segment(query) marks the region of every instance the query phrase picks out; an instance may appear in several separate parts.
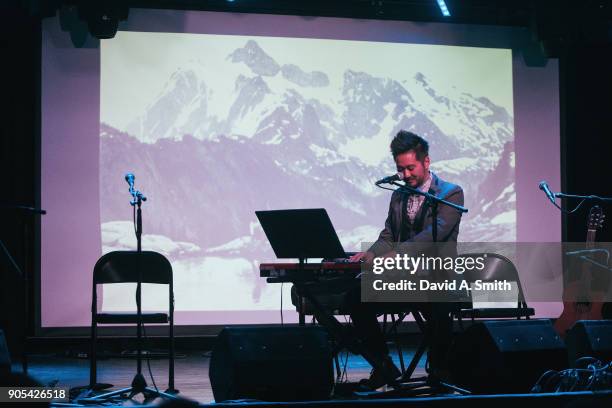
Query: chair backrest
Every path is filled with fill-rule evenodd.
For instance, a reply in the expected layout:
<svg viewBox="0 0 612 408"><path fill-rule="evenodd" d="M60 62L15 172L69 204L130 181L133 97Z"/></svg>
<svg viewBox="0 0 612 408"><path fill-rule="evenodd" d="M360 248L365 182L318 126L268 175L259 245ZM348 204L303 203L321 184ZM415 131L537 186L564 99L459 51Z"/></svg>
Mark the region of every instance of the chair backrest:
<svg viewBox="0 0 612 408"><path fill-rule="evenodd" d="M516 283L518 288L518 302L524 302L524 296L518 272L512 261L506 257L502 255L494 253L466 253L459 256L468 256L473 258L480 257L484 257L484 268L481 270L469 270L465 272L463 277L469 282L473 283L479 280L485 281L504 280Z"/></svg>
<svg viewBox="0 0 612 408"><path fill-rule="evenodd" d="M135 252L137 251L113 251L102 256L96 263L94 267L94 284L117 283L133 283L138 282L140 273L141 282L145 283L166 284L172 285L172 268L170 262L160 253L149 251Z"/></svg>

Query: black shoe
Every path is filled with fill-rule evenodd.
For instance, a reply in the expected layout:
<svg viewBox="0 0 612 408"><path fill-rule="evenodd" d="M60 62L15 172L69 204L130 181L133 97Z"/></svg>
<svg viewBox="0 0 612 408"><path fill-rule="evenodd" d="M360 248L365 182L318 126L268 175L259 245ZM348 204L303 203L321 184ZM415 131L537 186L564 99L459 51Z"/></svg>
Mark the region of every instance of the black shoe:
<svg viewBox="0 0 612 408"><path fill-rule="evenodd" d="M371 371L371 375L368 379L364 379L360 381L360 386L366 389L375 390L383 386L394 382L401 374L400 370L394 364L390 357L386 357L379 368L375 368Z"/></svg>

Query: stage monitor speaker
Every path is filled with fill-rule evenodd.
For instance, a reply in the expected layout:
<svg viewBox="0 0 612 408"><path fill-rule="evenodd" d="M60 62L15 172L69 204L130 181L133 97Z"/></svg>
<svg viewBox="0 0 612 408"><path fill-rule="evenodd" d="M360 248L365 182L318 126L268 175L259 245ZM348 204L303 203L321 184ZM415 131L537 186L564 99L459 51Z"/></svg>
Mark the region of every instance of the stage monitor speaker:
<svg viewBox="0 0 612 408"><path fill-rule="evenodd" d="M0 376L7 375L11 372L11 364L10 357L6 341L3 332L0 328Z"/></svg>
<svg viewBox="0 0 612 408"><path fill-rule="evenodd" d="M475 323L458 336L451 350L449 365L453 383L476 393L527 393L543 373L551 369L557 370L565 368L567 364L567 351L563 342L554 330L550 320L504 320L500 321L488 321Z"/></svg>
<svg viewBox="0 0 612 408"><path fill-rule="evenodd" d="M317 326L291 326L285 327L229 327L222 330L213 349L209 369L209 375L214 397L216 402L248 398L266 401L316 400L329 399L333 386L333 371L331 350L326 330Z"/></svg>
<svg viewBox="0 0 612 408"><path fill-rule="evenodd" d="M565 340L568 351L569 365L574 367L576 360L582 357L592 357L597 359L606 364L612 361L612 320L582 320L576 322L567 333Z"/></svg>

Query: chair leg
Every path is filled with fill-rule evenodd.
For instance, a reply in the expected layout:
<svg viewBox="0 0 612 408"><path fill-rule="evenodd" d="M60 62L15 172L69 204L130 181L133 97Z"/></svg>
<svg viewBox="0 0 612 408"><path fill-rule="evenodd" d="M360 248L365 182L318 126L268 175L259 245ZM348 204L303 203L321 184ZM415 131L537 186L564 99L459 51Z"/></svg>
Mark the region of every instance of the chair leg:
<svg viewBox="0 0 612 408"><path fill-rule="evenodd" d="M166 393L171 395L178 394L179 390L175 389L175 349L174 326L174 297L173 286L170 282L169 289L169 312L168 316L169 320L169 360L168 383L168 388L166 391Z"/></svg>
<svg viewBox="0 0 612 408"><path fill-rule="evenodd" d="M340 382L342 374L341 367L339 360L339 354L336 353L334 356L334 360L336 372L336 382Z"/></svg>
<svg viewBox="0 0 612 408"><path fill-rule="evenodd" d="M176 392L175 387L174 381L175 377L175 369L174 365L175 361L175 348L174 333L173 316L170 323L169 331L170 331L169 335L170 339L169 338L170 343L169 352L169 379L168 392L171 393Z"/></svg>
<svg viewBox="0 0 612 408"><path fill-rule="evenodd" d="M397 350L400 363L400 370L402 374L405 372L405 365L402 348L398 338L398 326L401 321L401 318L396 319L395 315L391 313L391 321L392 323L391 330L394 337L394 342Z"/></svg>
<svg viewBox="0 0 612 408"><path fill-rule="evenodd" d="M299 326L304 326L305 324L305 312L304 314L305 306L305 298L299 295L298 299L298 303L300 306L298 313L299 321Z"/></svg>
<svg viewBox="0 0 612 408"><path fill-rule="evenodd" d="M97 341L97 322L93 318L91 328L91 334L90 357L89 355L90 361L90 383L89 385L90 389L94 389L97 382L97 349L96 345Z"/></svg>

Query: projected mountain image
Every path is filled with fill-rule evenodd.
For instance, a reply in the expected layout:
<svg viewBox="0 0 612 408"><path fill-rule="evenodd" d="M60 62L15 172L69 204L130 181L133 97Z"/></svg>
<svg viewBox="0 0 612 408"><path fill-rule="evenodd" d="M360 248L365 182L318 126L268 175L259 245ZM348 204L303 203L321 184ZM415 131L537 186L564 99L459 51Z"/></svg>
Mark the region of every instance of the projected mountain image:
<svg viewBox="0 0 612 408"><path fill-rule="evenodd" d="M224 58L179 65L166 79L161 93L122 127L100 118L101 216L103 251L133 248L134 240L122 174L129 170L137 175L137 185L151 198L145 205L143 248L160 251L170 257L175 271L177 310L271 310L278 307L277 289L258 278L258 261L275 259L253 211L263 209L326 207L346 249L358 251L360 242L376 240L387 212L390 192L374 187L374 180L396 172L387 145L400 128L410 130L429 140L433 171L444 179L461 184L470 211L461 224L460 241L515 241L514 134L512 114L483 95L471 94L469 89L439 87L422 71L405 78L383 77L343 66L341 79L323 70L307 70L298 64L281 63L256 40L247 40L242 47L228 50ZM108 308L121 307L121 295L110 293L104 297ZM109 78L102 86L115 86Z"/></svg>

